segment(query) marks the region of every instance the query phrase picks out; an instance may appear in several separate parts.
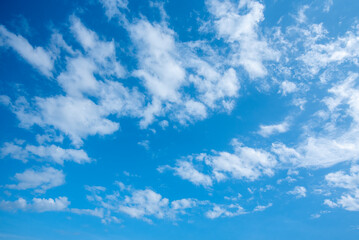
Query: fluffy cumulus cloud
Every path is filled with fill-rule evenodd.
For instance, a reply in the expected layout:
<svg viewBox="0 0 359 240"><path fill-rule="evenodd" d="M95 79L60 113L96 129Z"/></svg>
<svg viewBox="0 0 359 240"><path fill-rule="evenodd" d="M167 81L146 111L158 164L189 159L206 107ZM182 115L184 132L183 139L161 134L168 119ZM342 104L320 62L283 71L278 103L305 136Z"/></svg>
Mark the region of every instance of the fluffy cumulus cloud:
<svg viewBox="0 0 359 240"><path fill-rule="evenodd" d="M14 201L4 201L4 200L0 202L0 209L2 209L8 211L15 211L19 210L26 211L45 212L54 211L63 211L67 209L70 204L67 197L59 197L54 199L52 198L33 198L31 202L27 202L24 198L20 198Z"/></svg>
<svg viewBox="0 0 359 240"><path fill-rule="evenodd" d="M22 173L15 174L14 179L19 183L15 184L9 184L5 187L11 189L23 190L32 189L36 192L41 193L45 193L49 189L65 184L65 176L62 170L58 170L54 168L50 167L43 167L39 169L28 169Z"/></svg>
<svg viewBox="0 0 359 240"><path fill-rule="evenodd" d="M332 200L326 199L324 203L330 207L341 207L347 210L352 211L359 211L359 166L353 165L350 169L349 175L342 171L326 174L325 179L330 187L339 188L346 190L341 197L334 202Z"/></svg>
<svg viewBox="0 0 359 240"><path fill-rule="evenodd" d="M339 64L339 65L346 62L356 62L359 55L358 47L359 41L359 34L358 30L354 31L348 31L345 35L333 40L323 43L321 42L325 39L329 39L325 36L328 33L326 29L320 24L318 25L312 25L312 30L315 34L315 38L308 38L308 40L305 44L306 50L304 54L298 58L305 63L309 70L311 74L316 74L322 69L327 67L328 65Z"/></svg>
<svg viewBox="0 0 359 240"><path fill-rule="evenodd" d="M187 180L191 182L196 185L201 185L205 187L207 187L212 186L213 182L212 177L203 173L202 173L196 169L192 161L180 160L179 159L174 167L167 166L163 166L157 169L161 172L168 169L173 170L175 174L182 178L182 179Z"/></svg>
<svg viewBox="0 0 359 240"><path fill-rule="evenodd" d="M183 124L197 120L201 120L207 118L207 108L212 109L223 107L227 110L231 110L233 107L232 100L237 97L240 86L235 70L229 67L223 70L219 68L209 59L214 57L213 55L207 58L198 56L197 51L208 51L209 46L200 42L181 42L176 40L174 31L169 28L166 22L158 23L151 23L145 19L140 19L128 25L127 28L134 43L138 50L137 57L139 64L139 68L133 72L133 75L141 79L152 99L148 104L144 113L143 119L140 123L141 127L146 127L154 121L156 117L162 116L168 112L176 120ZM195 86L196 92L195 98L191 98L185 91L191 85ZM176 112L171 114L172 110Z"/></svg>
<svg viewBox="0 0 359 240"><path fill-rule="evenodd" d="M230 178L237 179L243 179L249 181L253 181L263 176L273 176L278 163L275 157L270 153L263 150L247 147L237 141L237 139L233 139L232 144L234 149L234 153L226 152L221 152L213 151L213 154L202 153L195 156L187 156L189 157L177 161L175 167L163 166L159 168L161 172L166 169L172 170L174 174L197 185L208 187L212 185L214 181L220 182ZM203 173L197 169L200 167L207 172Z"/></svg>
<svg viewBox="0 0 359 240"><path fill-rule="evenodd" d="M106 118L110 115L124 116L140 116L140 110L142 106L143 96L135 89L129 89L123 86L120 82L110 80L112 77L119 78L125 75L125 71L121 64L116 60L116 53L114 41L102 41L96 33L85 27L83 23L77 17L73 16L70 19L70 26L71 32L82 48L75 52L71 51L66 59L66 69L56 76L56 80L66 94L49 97L45 98L41 97L36 97L30 102L23 97L18 98L15 102L4 102L16 115L20 121L20 126L28 128L34 125L40 126L46 129L52 128L60 131L69 137L75 145L82 145L83 139L90 135L104 135L113 133L119 129L119 123ZM84 96L91 96L96 99L96 102Z"/></svg>
<svg viewBox="0 0 359 240"><path fill-rule="evenodd" d="M114 215L121 213L133 218L136 218L151 223L153 218L162 219L170 219L175 220L179 214L186 214L188 209L193 208L202 203L195 199L183 199L171 201L160 194L150 189L139 190L135 189L131 186L128 186L120 182L116 182L119 188L119 191L115 191L111 193L106 193L106 189L103 187L87 187L87 189L91 194L87 197L89 201L107 210L107 214L103 217L103 221L109 221L113 217L118 218Z"/></svg>
<svg viewBox="0 0 359 240"><path fill-rule="evenodd" d="M213 219L221 217L232 217L244 214L246 214L245 210L239 205L235 204L231 204L227 206L219 205L214 205L212 209L206 212L206 214L205 214L207 218Z"/></svg>
<svg viewBox="0 0 359 240"><path fill-rule="evenodd" d="M29 41L20 35L17 35L7 30L6 26L0 25L0 46L8 47L15 51L19 55L26 61L43 74L48 77L52 76L52 71L54 67L54 60L52 54L48 51L41 47L33 47L29 42Z"/></svg>
<svg viewBox="0 0 359 240"><path fill-rule="evenodd" d="M279 133L283 133L288 131L289 129L289 123L285 121L281 123L272 125L260 125L260 129L258 132L258 134L264 137L268 137L273 134Z"/></svg>
<svg viewBox="0 0 359 240"><path fill-rule="evenodd" d="M258 1L250 0L251 1L241 0L237 3L227 0L223 1L215 0L207 0L206 2L210 13L213 15L213 21L218 37L224 39L224 41L230 45L233 54L229 56L231 65L236 66L242 66L248 73L251 78L265 77L268 72L264 64L264 61L276 61L279 57L279 52L271 48L264 37L260 35L259 25L264 19L264 5Z"/></svg>
<svg viewBox="0 0 359 240"><path fill-rule="evenodd" d="M175 32L168 27L166 22L152 23L143 18L133 20L133 22L126 21L125 27L136 49L136 57L138 61L138 68L129 74L117 59L116 49L114 40L108 41L104 40L95 32L85 26L80 19L72 15L69 22L70 32L81 48L73 50L73 47L67 44L61 35L57 34L53 39L54 53L61 50L65 56L65 69L56 74L55 78L65 94L46 97L36 97L30 100L20 96L15 102L3 96L1 102L9 107L20 121L20 126L27 128L37 125L47 130L52 129L60 132L71 139L74 145L81 146L88 135L107 135L116 132L120 126L118 121L108 117L115 115L118 118L128 116L141 119L140 126L145 129L158 118L166 116L180 124L186 124L207 118L209 109L223 109L230 112L234 106L234 101L238 96L240 84L235 70L230 67L220 66L212 60L217 56L199 57L197 53L211 47L200 42L181 42L176 40ZM139 84L146 88L146 92L140 93L135 87L131 88L126 87L118 80L129 76L137 77ZM102 1L110 18L118 13L113 9L126 8L127 3L118 1ZM183 90L192 88L196 88L196 94L192 97Z"/></svg>
<svg viewBox="0 0 359 240"><path fill-rule="evenodd" d="M86 152L82 150L72 149L64 149L60 147L53 145L43 146L25 145L8 142L4 143L3 147L0 149L1 157L9 156L10 158L20 160L26 162L30 159L35 159L39 161L47 161L52 162L63 165L65 161L72 161L81 164L91 162L91 160L88 156Z"/></svg>
<svg viewBox="0 0 359 240"><path fill-rule="evenodd" d="M293 190L286 192L289 194L296 196L296 198L302 198L306 197L307 193L307 191L305 187L301 186L296 186Z"/></svg>
<svg viewBox="0 0 359 240"><path fill-rule="evenodd" d="M205 200L200 200L192 198L186 198L172 201L158 193L150 189L144 189L142 190L136 189L129 185L126 185L121 182L115 182L119 189L120 190L108 194L106 188L98 186L87 187L87 190L91 193L87 197L88 200L96 205L101 209L105 209L105 214L101 216L103 223L111 222L114 218L121 221L117 215L124 214L130 217L140 219L151 224L156 219L164 219L174 221L180 220L182 215L187 215L194 212L198 212L206 217L210 219L239 216L248 212L245 209L237 203L225 204L220 204ZM260 206L257 211L262 211L271 206L271 204L267 206Z"/></svg>
<svg viewBox="0 0 359 240"><path fill-rule="evenodd" d="M253 211L255 212L259 212L264 211L268 208L273 206L272 205L274 204L270 203L266 205L259 205L255 207Z"/></svg>

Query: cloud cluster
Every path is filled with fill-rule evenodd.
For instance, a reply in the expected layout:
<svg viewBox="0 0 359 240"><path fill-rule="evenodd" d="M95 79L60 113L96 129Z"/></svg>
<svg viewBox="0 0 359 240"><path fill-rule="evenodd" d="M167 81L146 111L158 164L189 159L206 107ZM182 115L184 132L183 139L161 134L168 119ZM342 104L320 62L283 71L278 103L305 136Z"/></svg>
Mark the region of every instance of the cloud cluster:
<svg viewBox="0 0 359 240"><path fill-rule="evenodd" d="M24 198L20 198L14 201L4 201L4 200L0 202L0 209L8 211L15 211L19 210L26 211L43 212L54 211L63 211L67 209L70 204L67 197L59 197L54 199L52 198L33 198L31 202L27 202Z"/></svg>
<svg viewBox="0 0 359 240"><path fill-rule="evenodd" d="M330 207L341 207L347 210L352 211L359 211L359 166L353 165L350 169L349 175L342 171L331 173L325 176L325 179L331 187L345 189L346 191L341 197L334 202L332 200L326 199L324 203Z"/></svg>
<svg viewBox="0 0 359 240"><path fill-rule="evenodd" d="M133 218L136 218L151 223L153 218L162 219L170 219L175 220L179 214L187 214L186 210L196 207L198 205L204 203L194 199L183 199L171 201L160 194L150 189L139 190L135 189L131 186L127 186L120 182L116 182L119 188L119 191L115 191L110 194L106 193L106 189L103 187L87 187L87 189L91 194L87 196L88 200L101 208L106 209L107 215L103 217L103 221L109 221L114 213L121 213Z"/></svg>
<svg viewBox="0 0 359 240"><path fill-rule="evenodd" d="M45 193L49 189L65 184L65 176L62 170L58 170L54 168L50 167L43 167L39 169L28 169L22 173L17 173L13 178L19 183L15 184L9 184L5 186L6 188L19 190L34 189L35 192L41 193Z"/></svg>
<svg viewBox="0 0 359 240"><path fill-rule="evenodd" d="M3 158L8 156L14 159L20 160L26 163L30 159L35 159L39 161L46 161L56 163L62 165L64 164L64 161L72 161L79 164L89 163L91 160L85 151L76 149L64 149L58 146L53 145L45 145L47 146L41 145L39 146L18 144L10 142L6 142L0 150L0 156Z"/></svg>
<svg viewBox="0 0 359 240"><path fill-rule="evenodd" d="M191 182L197 185L201 185L205 187L211 187L214 181L220 182L230 178L237 179L243 179L249 181L253 181L263 176L273 176L278 162L273 155L263 150L247 147L237 141L237 139L233 139L232 144L234 149L234 153L224 152L219 152L213 151L213 154L202 153L195 156L189 156L185 159L177 160L175 167L163 166L158 169L161 173L164 170L168 169L172 171L183 179ZM197 168L201 166L206 169L206 173L200 172Z"/></svg>
<svg viewBox="0 0 359 240"><path fill-rule="evenodd" d="M207 0L206 2L209 11L213 16L213 21L218 37L223 39L231 47L231 53L229 56L230 64L234 66L242 66L248 73L251 78L258 78L265 77L268 72L264 64L265 61L276 61L280 58L280 53L270 47L266 39L260 35L259 25L264 19L264 5L258 1L250 0L241 0L237 3L227 0L223 1L215 0Z"/></svg>

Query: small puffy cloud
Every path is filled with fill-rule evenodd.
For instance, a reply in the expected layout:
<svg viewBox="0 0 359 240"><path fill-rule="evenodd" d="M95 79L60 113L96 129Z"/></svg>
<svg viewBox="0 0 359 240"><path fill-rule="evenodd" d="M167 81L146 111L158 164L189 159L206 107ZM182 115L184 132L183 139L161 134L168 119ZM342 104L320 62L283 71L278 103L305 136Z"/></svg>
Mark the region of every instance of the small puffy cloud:
<svg viewBox="0 0 359 240"><path fill-rule="evenodd" d="M81 164L87 163L91 161L86 152L82 150L72 149L64 149L55 145L43 146L25 145L27 146L20 145L13 143L4 143L4 146L0 150L2 158L8 156L14 159L25 161L29 159L35 159L41 161L47 161L57 163L63 165L64 161L72 161Z"/></svg>
<svg viewBox="0 0 359 240"><path fill-rule="evenodd" d="M103 6L105 10L105 13L109 20L116 16L120 16L121 14L121 10L123 9L127 9L128 1L129 0L100 0L100 1Z"/></svg>
<svg viewBox="0 0 359 240"><path fill-rule="evenodd" d="M174 32L167 28L158 24L152 24L145 20L140 20L135 24L131 25L129 29L130 35L133 41L136 45L138 49L138 56L140 67L134 74L145 82L144 84L150 93L156 98L160 100L165 100L176 101L180 98L178 90L185 80L185 70L180 62L174 39Z"/></svg>
<svg viewBox="0 0 359 240"><path fill-rule="evenodd" d="M205 153L199 154L193 160L193 156L189 156L186 158L177 161L175 167L164 166L166 167L160 167L159 170L170 169L174 170L175 174L186 180L190 181L196 185L201 185L205 187L212 186L214 180L219 181L217 182L223 181L229 178L246 180L251 181L257 180L260 176L273 176L275 167L277 166L277 161L273 155L261 149L256 149L244 146L235 139L232 142L234 150L234 153L213 151L211 155ZM199 166L206 170L206 174L198 170Z"/></svg>
<svg viewBox="0 0 359 240"><path fill-rule="evenodd" d="M0 25L0 47L3 46L12 48L16 52L26 61L43 74L49 77L51 77L54 65L54 61L51 53L50 53L41 47L34 47L29 43L27 39L26 39L20 35L17 35L8 31L3 25Z"/></svg>
<svg viewBox="0 0 359 240"><path fill-rule="evenodd" d="M121 206L119 206L118 211L125 213L132 217L137 218L142 218L148 215L157 217L158 218L163 218L166 214L167 209L169 202L168 198L163 198L160 194L148 189L144 190L137 190L133 192L131 196L126 196Z"/></svg>
<svg viewBox="0 0 359 240"><path fill-rule="evenodd" d="M339 171L334 173L330 173L325 176L325 180L327 181L330 186L340 188L350 189L354 189L359 188L359 166L356 165L351 167L349 175L344 173L343 171Z"/></svg>
<svg viewBox="0 0 359 240"><path fill-rule="evenodd" d="M277 164L276 158L269 153L265 151L260 149L256 149L244 146L240 143L235 140L233 141L234 153L220 152L216 155L210 156L206 160L207 164L212 167L214 176L217 180L221 180L230 177L237 179L246 179L252 181L258 179L261 175L274 176L274 169Z"/></svg>
<svg viewBox="0 0 359 240"><path fill-rule="evenodd" d="M0 209L7 211L15 211L19 210L26 211L43 212L56 211L63 211L67 210L69 205L70 205L70 202L67 197L59 197L54 199L52 198L34 198L33 197L32 202L27 202L24 198L20 198L15 201L4 201L4 200L0 202Z"/></svg>
<svg viewBox="0 0 359 240"><path fill-rule="evenodd" d="M72 161L81 164L90 162L92 160L88 156L83 150L71 149L64 149L55 145L43 146L26 145L25 147L20 146L13 143L5 143L3 148L1 152L4 156L8 155L13 158L23 160L25 155L28 158L34 158L40 161L49 161L57 163L62 165L66 161Z"/></svg>
<svg viewBox="0 0 359 240"><path fill-rule="evenodd" d="M70 201L68 201L67 197L60 197L55 199L49 198L50 199L42 198L34 198L32 201L31 209L38 212L57 211L62 211L66 209L70 205Z"/></svg>
<svg viewBox="0 0 359 240"><path fill-rule="evenodd" d="M285 96L289 94L297 91L298 89L296 84L292 82L288 81L283 81L280 86L280 91L283 96Z"/></svg>
<svg viewBox="0 0 359 240"><path fill-rule="evenodd" d="M320 70L325 68L332 64L340 65L346 62L351 62L356 63L359 53L358 47L359 43L358 32L349 31L343 36L339 36L338 38L334 39L326 36L327 30L320 24L312 24L310 30L314 36L309 35L306 39L305 46L306 48L304 52L298 59L302 61L305 65L311 74L315 75L319 73Z"/></svg>
<svg viewBox="0 0 359 240"><path fill-rule="evenodd" d="M26 199L20 198L14 201L8 201L2 200L0 203L0 209L2 210L9 211L13 212L19 210L25 210L28 206Z"/></svg>
<svg viewBox="0 0 359 240"><path fill-rule="evenodd" d="M27 107L20 106L18 100L12 111L17 115L23 126L29 126L36 124L44 128L49 127L53 127L68 135L75 145L80 145L84 142L81 140L89 135L96 135L94 134L104 135L112 133L118 130L119 124L105 118L108 114L91 100L82 98L74 98L62 96L58 96L44 99L42 98L36 98L36 104L39 110L38 112L28 112L27 102L22 102Z"/></svg>
<svg viewBox="0 0 359 240"><path fill-rule="evenodd" d="M337 202L340 206L349 211L359 211L359 190L357 190L352 194L346 194L342 196L341 197Z"/></svg>
<svg viewBox="0 0 359 240"><path fill-rule="evenodd" d="M27 162L29 156L29 152L21 146L18 145L14 143L8 142L7 142L1 147L0 152L1 159L7 156L9 156L14 159L24 161L22 162Z"/></svg>
<svg viewBox="0 0 359 240"><path fill-rule="evenodd" d="M300 8L298 12L297 16L295 16L296 21L299 23L305 23L307 21L307 17L305 13L306 11L309 7L308 5L305 5L301 7Z"/></svg>
<svg viewBox="0 0 359 240"><path fill-rule="evenodd" d="M285 121L279 124L269 125L260 125L260 129L257 133L262 136L264 137L268 137L274 134L283 133L288 131L289 129L289 123Z"/></svg>
<svg viewBox="0 0 359 240"><path fill-rule="evenodd" d="M53 160L53 161L62 165L64 161L73 161L73 162L81 164L90 162L92 160L88 157L87 153L82 150L72 149L64 149L54 145L46 146L38 146L26 145L26 150L30 152L32 154L39 157L40 158L49 158Z"/></svg>
<svg viewBox="0 0 359 240"><path fill-rule="evenodd" d="M240 205L236 204L224 205L220 205L214 204L213 208L205 213L205 216L208 218L213 219L221 217L234 217L240 215L246 214L245 210Z"/></svg>
<svg viewBox="0 0 359 240"><path fill-rule="evenodd" d="M339 205L334 202L328 199L325 199L324 202L324 204L330 207L330 208L334 208L338 206Z"/></svg>
<svg viewBox="0 0 359 240"><path fill-rule="evenodd" d="M274 204L270 203L266 205L259 205L255 207L253 211L256 212L264 211L265 210L273 205Z"/></svg>
<svg viewBox="0 0 359 240"><path fill-rule="evenodd" d="M279 57L279 52L272 50L266 40L259 35L259 25L264 19L264 5L257 1L252 0L246 1L241 1L237 4L234 3L228 0L223 1L213 0L207 0L206 3L208 9L214 18L213 23L215 27L218 37L224 39L225 42L229 44L232 51L232 55L230 55L232 65L235 66L242 65L251 78L265 77L268 72L263 62L271 60L277 60Z"/></svg>
<svg viewBox="0 0 359 240"><path fill-rule="evenodd" d="M302 198L306 197L306 193L307 191L305 187L301 186L297 186L292 190L287 192L288 194L296 196L296 198Z"/></svg>
<svg viewBox="0 0 359 240"><path fill-rule="evenodd" d="M345 172L341 171L330 173L325 176L325 179L330 187L341 188L348 190L341 197L334 202L328 199L325 200L324 204L325 204L332 208L335 207L341 207L349 211L359 211L359 166L355 165L350 168L349 174L345 174Z"/></svg>
<svg viewBox="0 0 359 240"><path fill-rule="evenodd" d="M151 149L150 148L150 144L149 140L141 140L143 141L139 141L137 144L143 147L147 150Z"/></svg>
<svg viewBox="0 0 359 240"><path fill-rule="evenodd" d="M180 176L182 179L187 180L191 182L196 185L201 185L205 187L209 187L212 186L213 182L212 178L209 176L198 171L195 167L192 162L179 160L174 167L165 166L164 169L170 169L174 171L175 175ZM159 168L160 171L164 168Z"/></svg>
<svg viewBox="0 0 359 240"><path fill-rule="evenodd" d="M33 189L36 191L34 192L42 193L46 192L46 190L65 184L65 176L62 171L63 170L58 170L51 167L43 167L40 169L29 169L22 173L15 174L14 179L19 183L6 185L7 188L20 190Z"/></svg>
<svg viewBox="0 0 359 240"><path fill-rule="evenodd" d="M186 210L193 208L202 203L195 199L182 199L171 201L160 194L150 189L138 190L119 182L117 184L120 188L120 193L116 191L111 194L106 194L105 189L101 187L87 187L87 190L91 192L87 199L97 204L103 208L109 213L105 216L109 219L111 218L113 213L122 213L134 218L140 219L149 223L152 223L152 218L165 219L170 219L175 220L178 214L186 214Z"/></svg>
<svg viewBox="0 0 359 240"><path fill-rule="evenodd" d="M174 210L184 210L186 209L195 207L198 203L198 200L194 199L182 199L180 200L175 200L171 202L171 208Z"/></svg>

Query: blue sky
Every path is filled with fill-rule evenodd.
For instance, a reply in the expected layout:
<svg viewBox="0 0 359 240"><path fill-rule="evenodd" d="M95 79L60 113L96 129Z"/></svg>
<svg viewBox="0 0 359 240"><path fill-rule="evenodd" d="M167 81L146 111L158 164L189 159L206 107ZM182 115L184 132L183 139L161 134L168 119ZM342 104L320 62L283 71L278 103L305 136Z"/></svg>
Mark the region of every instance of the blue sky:
<svg viewBox="0 0 359 240"><path fill-rule="evenodd" d="M359 89L359 36L358 1L349 0L301 1L221 0L177 1L102 0L80 1L27 1L15 0L0 3L0 204L0 239L268 239L358 239L359 235Z"/></svg>

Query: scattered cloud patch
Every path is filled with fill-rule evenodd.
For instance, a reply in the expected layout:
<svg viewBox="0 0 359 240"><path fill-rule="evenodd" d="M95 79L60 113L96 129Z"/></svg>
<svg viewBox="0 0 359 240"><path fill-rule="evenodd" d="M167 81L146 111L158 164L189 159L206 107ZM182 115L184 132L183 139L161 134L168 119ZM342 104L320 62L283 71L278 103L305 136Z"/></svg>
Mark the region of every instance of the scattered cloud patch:
<svg viewBox="0 0 359 240"><path fill-rule="evenodd" d="M49 189L59 186L63 185L65 182L65 176L62 170L58 170L54 168L50 167L43 167L39 169L28 169L22 173L15 174L14 179L19 183L15 184L9 184L5 186L6 188L20 190L34 189L35 192L40 193L45 193Z"/></svg>
<svg viewBox="0 0 359 240"><path fill-rule="evenodd" d="M307 196L307 191L305 187L301 186L297 186L292 190L287 192L288 194L296 196L296 198L303 198Z"/></svg>

